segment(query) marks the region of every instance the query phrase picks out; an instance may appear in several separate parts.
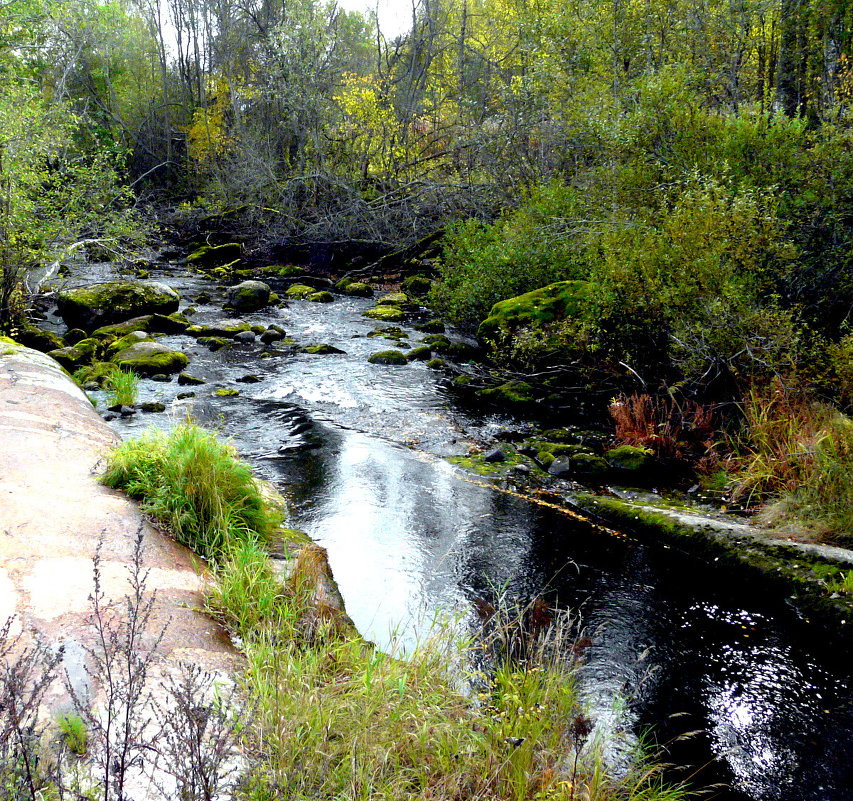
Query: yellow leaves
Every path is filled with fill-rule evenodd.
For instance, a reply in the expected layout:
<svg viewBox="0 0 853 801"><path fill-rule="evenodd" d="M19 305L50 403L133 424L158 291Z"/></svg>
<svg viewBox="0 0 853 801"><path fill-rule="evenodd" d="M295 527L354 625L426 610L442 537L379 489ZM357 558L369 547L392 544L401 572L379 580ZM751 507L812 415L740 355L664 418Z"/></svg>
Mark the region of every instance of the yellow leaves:
<svg viewBox="0 0 853 801"><path fill-rule="evenodd" d="M190 157L199 165L206 166L228 154L234 142L230 132L232 97L236 94L243 100L257 96L257 89L246 87L243 82L231 83L222 75L212 77L207 81L208 105L194 110L192 122L185 130L188 136L188 149Z"/></svg>

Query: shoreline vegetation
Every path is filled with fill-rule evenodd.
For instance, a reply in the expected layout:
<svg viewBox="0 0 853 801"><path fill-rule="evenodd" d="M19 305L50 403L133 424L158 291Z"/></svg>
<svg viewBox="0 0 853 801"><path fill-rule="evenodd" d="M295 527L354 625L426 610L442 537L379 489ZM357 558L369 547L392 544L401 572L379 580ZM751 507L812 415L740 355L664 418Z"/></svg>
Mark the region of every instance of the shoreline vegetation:
<svg viewBox="0 0 853 801"><path fill-rule="evenodd" d="M241 682L250 712L242 730L243 743L251 763L238 797L255 800L278 798L466 798L676 801L689 797L686 789L665 784L660 765L639 754L625 776L613 777L602 762L600 742L575 693L575 673L586 647L570 617L539 604L518 612L483 606L481 630L462 635L452 621L438 622L410 653L381 653L316 601L317 551L304 546L288 578L283 580L271 567L267 546L281 529L282 510L272 506L231 447L190 421L168 434L154 432L119 446L110 458L104 482L127 492L179 539L209 561L212 577L206 600L207 611L226 626L246 656L246 672Z"/></svg>

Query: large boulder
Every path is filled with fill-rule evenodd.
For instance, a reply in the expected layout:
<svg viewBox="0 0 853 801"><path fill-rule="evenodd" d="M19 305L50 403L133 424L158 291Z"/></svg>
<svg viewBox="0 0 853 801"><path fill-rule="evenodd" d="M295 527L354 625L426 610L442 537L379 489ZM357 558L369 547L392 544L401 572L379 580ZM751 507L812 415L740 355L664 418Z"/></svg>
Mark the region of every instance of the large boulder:
<svg viewBox="0 0 853 801"><path fill-rule="evenodd" d="M69 327L80 327L88 331L103 326L127 320L136 316L155 313L168 314L178 309L180 297L177 292L164 284L156 282L116 281L63 291L58 296L58 312Z"/></svg>
<svg viewBox="0 0 853 801"><path fill-rule="evenodd" d="M228 288L226 306L240 312L250 312L263 308L269 304L271 291L270 286L262 281L252 280L247 280Z"/></svg>
<svg viewBox="0 0 853 801"><path fill-rule="evenodd" d="M496 303L492 308L489 315L478 327L478 339L482 344L493 347L499 346L509 340L515 332L522 328L540 328L554 322L568 318L585 318L589 313L589 308L593 302L593 285L586 281L575 280L558 282L524 294Z"/></svg>
<svg viewBox="0 0 853 801"><path fill-rule="evenodd" d="M187 365L189 361L187 356L182 352L172 350L158 343L151 341L144 341L133 345L121 351L110 360L122 367L144 376L152 376L158 374L169 374L181 372Z"/></svg>

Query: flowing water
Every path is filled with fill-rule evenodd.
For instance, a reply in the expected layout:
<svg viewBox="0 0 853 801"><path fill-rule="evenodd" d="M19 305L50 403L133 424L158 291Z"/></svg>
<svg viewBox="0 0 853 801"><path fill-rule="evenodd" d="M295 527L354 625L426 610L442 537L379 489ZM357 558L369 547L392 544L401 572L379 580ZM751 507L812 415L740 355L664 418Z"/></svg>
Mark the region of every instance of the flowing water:
<svg viewBox="0 0 853 801"><path fill-rule="evenodd" d="M339 298L329 305L300 301L243 317L250 322L281 324L298 345L329 343L346 353L321 356L286 351L262 359L263 344L233 345L214 354L187 336L165 337L164 342L185 350L191 359L188 371L209 381L198 388L142 381L139 401L160 400L168 406L167 414L141 415L114 423L124 436L132 436L150 423L166 427L188 413L220 427L262 476L277 484L290 500L294 524L326 547L349 613L364 636L384 645L393 629L413 640L421 622L437 609L470 609L473 601L504 591L521 602L541 595L579 610L591 642L582 680L583 694L618 750L642 731L652 742L669 743L669 757L701 787L722 783L709 797L769 801L853 801L853 707L849 653L832 643L830 635L800 619L753 580L695 558L635 541L629 533L608 534L557 510L535 504L470 478L446 460L515 423L497 416L456 409L438 374L418 361L402 368L369 365L367 355L395 344L366 336L377 324L360 316L371 301ZM209 287L197 278L170 273L160 277L190 298ZM198 305L194 322L212 322L225 316L217 306ZM213 392L220 387L240 389L239 397L219 398ZM412 346L423 336L405 325ZM195 391L196 398L176 400L178 392Z"/></svg>

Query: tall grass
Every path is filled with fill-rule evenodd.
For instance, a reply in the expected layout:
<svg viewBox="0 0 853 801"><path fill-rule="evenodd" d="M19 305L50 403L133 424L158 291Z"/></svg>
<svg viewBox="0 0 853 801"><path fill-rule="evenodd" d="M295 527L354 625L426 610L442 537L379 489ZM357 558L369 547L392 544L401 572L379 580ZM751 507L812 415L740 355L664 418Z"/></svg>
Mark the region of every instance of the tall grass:
<svg viewBox="0 0 853 801"><path fill-rule="evenodd" d="M743 403L745 426L741 436L733 442L733 463L738 476L737 495L751 499L777 495L787 498L795 511L805 517L828 523L836 532L849 537L853 529L853 421L826 405L814 401L778 381L768 387L751 389Z"/></svg>
<svg viewBox="0 0 853 801"><path fill-rule="evenodd" d="M239 460L233 447L218 440L215 434L187 421L169 434L155 430L149 431L137 440L125 442L112 453L103 481L108 486L125 490L130 496L139 499L144 510L167 524L178 540L213 562L223 559L235 542L245 540L263 540L280 521L280 514L265 501L248 465Z"/></svg>
<svg viewBox="0 0 853 801"><path fill-rule="evenodd" d="M111 405L125 405L130 406L136 403L138 392L139 379L137 375L132 372L119 369L106 379L105 385L110 392L109 399Z"/></svg>

